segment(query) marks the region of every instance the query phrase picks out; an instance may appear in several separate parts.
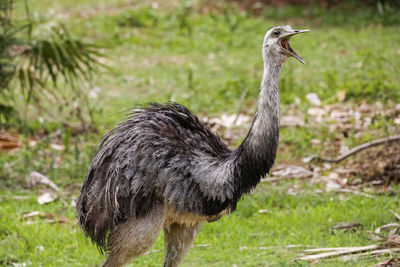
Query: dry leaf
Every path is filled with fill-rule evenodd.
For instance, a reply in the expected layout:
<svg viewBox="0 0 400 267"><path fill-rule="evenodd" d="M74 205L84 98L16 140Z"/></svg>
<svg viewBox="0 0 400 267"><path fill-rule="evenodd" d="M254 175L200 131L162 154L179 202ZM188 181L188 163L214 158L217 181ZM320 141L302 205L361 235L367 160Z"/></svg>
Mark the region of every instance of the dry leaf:
<svg viewBox="0 0 400 267"><path fill-rule="evenodd" d="M389 210L392 214L393 212L393 215L397 218L395 219L400 220L400 215L394 211L393 210Z"/></svg>
<svg viewBox="0 0 400 267"><path fill-rule="evenodd" d="M264 214L262 213L269 213L270 211L266 209L262 209L257 212Z"/></svg>
<svg viewBox="0 0 400 267"><path fill-rule="evenodd" d="M336 182L336 181L328 179L326 182L325 189L327 191L331 191L336 190L342 187L341 186L341 185Z"/></svg>
<svg viewBox="0 0 400 267"><path fill-rule="evenodd" d="M309 116L315 117L316 121L318 122L322 121L322 118L326 113L325 109L317 107L313 107L315 108L309 108L307 112Z"/></svg>
<svg viewBox="0 0 400 267"><path fill-rule="evenodd" d="M344 102L344 101L346 98L346 91L344 90L339 90L341 91L337 91L336 95L338 99L340 102Z"/></svg>
<svg viewBox="0 0 400 267"><path fill-rule="evenodd" d="M364 252L376 249L380 249L380 245L368 245L370 246L356 247L350 247L332 248L328 248L314 249L304 250L304 252L309 253L322 252L324 253L308 255L303 255L296 258L296 260L302 260L315 261L321 259L351 254ZM329 252L324 252L327 251Z"/></svg>
<svg viewBox="0 0 400 267"><path fill-rule="evenodd" d="M314 155L310 155L302 159L303 164L304 163L308 163L314 160L317 156L318 155L312 154Z"/></svg>
<svg viewBox="0 0 400 267"><path fill-rule="evenodd" d="M33 212L24 213L21 218L24 219L33 218L31 217L39 216L46 213L39 211L31 211Z"/></svg>
<svg viewBox="0 0 400 267"><path fill-rule="evenodd" d="M381 226L375 229L374 233L379 234L382 230L393 229L393 228L396 229L400 229L400 224L396 223L388 223L388 224Z"/></svg>
<svg viewBox="0 0 400 267"><path fill-rule="evenodd" d="M343 230L348 231L355 230L363 225L360 224L362 223L356 222L339 222L341 223L337 223L332 226L332 229L339 230Z"/></svg>
<svg viewBox="0 0 400 267"><path fill-rule="evenodd" d="M328 176L328 179L333 180L335 180L339 178L339 177L338 173L334 172L330 172Z"/></svg>
<svg viewBox="0 0 400 267"><path fill-rule="evenodd" d="M230 128L234 126L239 126L244 124L249 121L250 121L250 117L246 115L242 114L237 115L235 114L222 114L220 121L220 124L225 127Z"/></svg>
<svg viewBox="0 0 400 267"><path fill-rule="evenodd" d="M57 222L60 223L64 223L68 222L68 219L62 216L60 216L46 212L40 211L30 211L32 212L23 213L21 217L21 221L22 220L28 221L28 225L30 221L31 223L32 221L35 217L38 217L42 219L45 219L44 222L49 223L53 223Z"/></svg>
<svg viewBox="0 0 400 267"><path fill-rule="evenodd" d="M300 126L304 126L304 121L301 117L291 116L282 116L280 119L280 126L283 127L289 127Z"/></svg>
<svg viewBox="0 0 400 267"><path fill-rule="evenodd" d="M48 192L45 192L40 195L39 196L37 200L40 205L46 204L52 202L56 199L57 199L57 195L56 193L51 191L46 191Z"/></svg>
<svg viewBox="0 0 400 267"><path fill-rule="evenodd" d="M64 145L56 144L50 144L50 148L51 148L58 151L63 151L65 149Z"/></svg>
<svg viewBox="0 0 400 267"><path fill-rule="evenodd" d="M8 152L12 152L17 150L21 148L22 147L22 143L20 140L19 135L15 133L5 132L0 132L0 151Z"/></svg>
<svg viewBox="0 0 400 267"><path fill-rule="evenodd" d="M38 172L34 171L30 173L30 180L28 181L28 185L31 187L33 187L38 184L43 184L47 185L54 190L58 192L60 189L46 176Z"/></svg>
<svg viewBox="0 0 400 267"><path fill-rule="evenodd" d="M306 98L309 102L310 103L315 106L320 106L321 104L321 102L317 94L313 93L308 93L307 95L306 93Z"/></svg>
<svg viewBox="0 0 400 267"><path fill-rule="evenodd" d="M309 142L313 145L320 145L321 144L321 140L317 139L313 139Z"/></svg>
<svg viewBox="0 0 400 267"><path fill-rule="evenodd" d="M77 195L76 197L75 195L71 197L71 201L70 204L72 207L76 207L78 197L77 199Z"/></svg>
<svg viewBox="0 0 400 267"><path fill-rule="evenodd" d="M399 258L391 258L391 259L381 262L371 267L390 267L390 266L394 267L399 265Z"/></svg>
<svg viewBox="0 0 400 267"><path fill-rule="evenodd" d="M233 114L223 114L222 113L221 118L213 118L203 117L201 118L211 129L215 131L219 129L221 127L227 128L231 128L234 126L240 126L250 122L251 118L248 116L244 114L237 114L239 115Z"/></svg>
<svg viewBox="0 0 400 267"><path fill-rule="evenodd" d="M278 165L277 168L276 166L272 172L273 177L274 176L285 177L293 177L304 178L311 177L313 176L313 172L300 166L292 165Z"/></svg>

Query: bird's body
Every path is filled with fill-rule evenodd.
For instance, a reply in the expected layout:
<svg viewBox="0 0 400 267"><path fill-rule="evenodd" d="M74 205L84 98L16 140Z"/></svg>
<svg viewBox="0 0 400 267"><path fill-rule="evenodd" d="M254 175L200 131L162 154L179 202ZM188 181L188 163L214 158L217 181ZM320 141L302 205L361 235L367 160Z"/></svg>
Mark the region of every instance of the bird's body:
<svg viewBox="0 0 400 267"><path fill-rule="evenodd" d="M202 223L214 221L223 215L234 211L242 195L250 192L269 171L276 157L279 135L279 98L278 83L282 65L287 56L273 56L276 51L268 48L269 32L276 32L272 29L267 33L263 46L264 72L256 116L248 134L240 146L234 150L230 150L219 137L185 107L175 103L162 104L151 104L145 107L136 109L128 120L117 127L103 138L86 176L77 206L79 224L87 235L103 250L110 253L104 266L122 266L133 258L142 254L151 247L163 228L165 235L165 251L164 266L177 266L192 243Z"/></svg>

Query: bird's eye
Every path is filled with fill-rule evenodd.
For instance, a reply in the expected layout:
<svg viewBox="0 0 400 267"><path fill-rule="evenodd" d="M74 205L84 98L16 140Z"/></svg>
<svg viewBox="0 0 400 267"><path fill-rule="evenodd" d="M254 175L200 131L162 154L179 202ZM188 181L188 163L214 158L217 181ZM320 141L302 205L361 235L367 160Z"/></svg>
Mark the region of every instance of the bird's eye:
<svg viewBox="0 0 400 267"><path fill-rule="evenodd" d="M280 31L276 31L273 33L275 36L278 36L282 33Z"/></svg>

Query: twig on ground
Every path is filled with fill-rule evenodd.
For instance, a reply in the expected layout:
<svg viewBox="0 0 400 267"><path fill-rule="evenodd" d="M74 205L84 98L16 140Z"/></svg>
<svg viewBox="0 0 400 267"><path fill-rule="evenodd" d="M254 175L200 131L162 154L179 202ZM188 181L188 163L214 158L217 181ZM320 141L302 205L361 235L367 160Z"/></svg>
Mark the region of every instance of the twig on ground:
<svg viewBox="0 0 400 267"><path fill-rule="evenodd" d="M373 232L378 234L383 230L384 230L392 228L398 228L396 229L400 228L400 224L396 223L389 223L387 224L379 227Z"/></svg>
<svg viewBox="0 0 400 267"><path fill-rule="evenodd" d="M351 254L359 252L367 251L381 248L381 245L374 244L374 245L365 246L361 247L355 247L343 248L342 250L332 251L324 253L309 255L304 255L296 258L296 260L301 260L314 261L320 259L327 258L344 255ZM336 249L334 248L333 248L331 249Z"/></svg>
<svg viewBox="0 0 400 267"><path fill-rule="evenodd" d="M352 194L364 196L370 198L375 198L375 196L362 192L354 190L353 190L346 188L340 188L336 191L344 193L350 193Z"/></svg>
<svg viewBox="0 0 400 267"><path fill-rule="evenodd" d="M389 210L392 214L393 212L393 215L397 218L395 219L400 220L400 215L394 211L393 210Z"/></svg>
<svg viewBox="0 0 400 267"><path fill-rule="evenodd" d="M303 250L302 252L308 253L325 252L339 251L353 249L356 247L329 247L327 248L316 248Z"/></svg>
<svg viewBox="0 0 400 267"><path fill-rule="evenodd" d="M363 257L376 255L387 254L391 254L391 253L400 251L400 248L391 248L386 249L381 249L365 252L357 254L347 255L346 255L339 257L339 260L346 261L352 260L356 260Z"/></svg>
<svg viewBox="0 0 400 267"><path fill-rule="evenodd" d="M274 176L270 177L261 179L260 183L267 182L276 182L284 180L287 180L299 178L300 177L291 177L293 176L288 177L282 176L284 177L275 177Z"/></svg>
<svg viewBox="0 0 400 267"><path fill-rule="evenodd" d="M358 222L340 222L342 223L337 223L331 227L335 230L339 230L350 231L357 230L357 228L362 227L362 224Z"/></svg>
<svg viewBox="0 0 400 267"><path fill-rule="evenodd" d="M315 157L314 160L321 162L338 163L351 156L365 149L387 143L398 141L400 141L400 135L394 135L396 136L392 136L385 138L379 139L369 142L360 145L355 147L347 152L335 158L333 158Z"/></svg>
<svg viewBox="0 0 400 267"><path fill-rule="evenodd" d="M377 264L370 267L381 267L396 266L397 263L398 265L399 258L391 258L391 259L381 262L380 262Z"/></svg>
<svg viewBox="0 0 400 267"><path fill-rule="evenodd" d="M301 251L303 254L295 258L295 260L304 260L312 262L315 262L319 260L326 259L335 258L342 261L358 260L369 257L373 257L379 255L389 254L390 259L385 262L392 263L397 263L400 258L393 258L393 253L400 253L400 236L398 233L400 229L400 223L389 223L379 227L373 232L368 232L378 237L373 239L377 243L371 245L359 247L341 247L319 248L306 249ZM338 228L347 227L347 225L352 225L352 223L340 223L335 227ZM389 266L384 262L374 266L374 267L383 266ZM389 231L389 233L385 235L381 233L384 230ZM400 266L400 265L389 265L392 266Z"/></svg>

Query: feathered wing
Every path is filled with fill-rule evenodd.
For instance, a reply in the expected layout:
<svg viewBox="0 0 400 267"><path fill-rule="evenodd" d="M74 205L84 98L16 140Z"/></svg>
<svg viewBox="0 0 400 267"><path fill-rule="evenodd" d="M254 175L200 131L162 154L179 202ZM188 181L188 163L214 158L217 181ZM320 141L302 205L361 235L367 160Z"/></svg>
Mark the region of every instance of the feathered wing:
<svg viewBox="0 0 400 267"><path fill-rule="evenodd" d="M232 172L232 162L229 157L231 152L218 136L214 133L186 108L176 103L171 103L166 105L152 104L145 108L135 110L132 117L107 134L101 141L98 152L92 161L83 184L77 206L79 224L87 235L102 249L106 249L107 234L114 225L131 217L138 217L150 210L155 203L165 201L179 213L192 213L209 216L217 214L228 207L235 208L235 193L236 189Z"/></svg>

